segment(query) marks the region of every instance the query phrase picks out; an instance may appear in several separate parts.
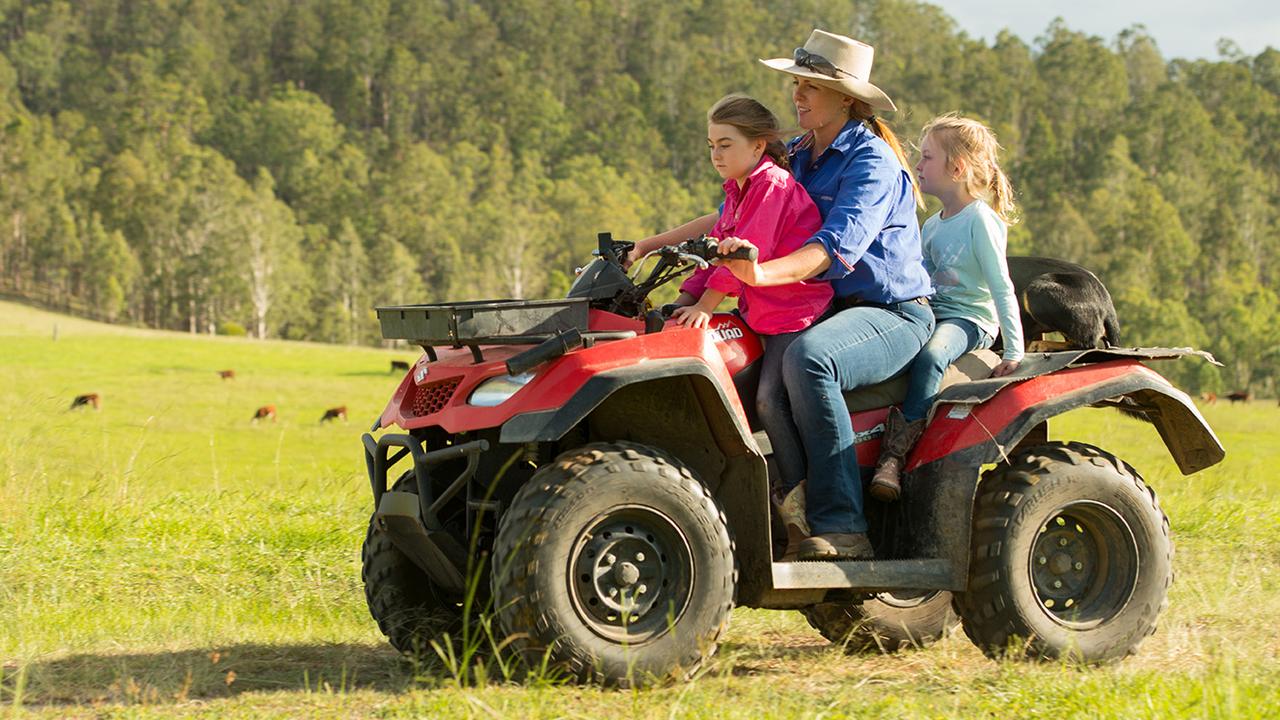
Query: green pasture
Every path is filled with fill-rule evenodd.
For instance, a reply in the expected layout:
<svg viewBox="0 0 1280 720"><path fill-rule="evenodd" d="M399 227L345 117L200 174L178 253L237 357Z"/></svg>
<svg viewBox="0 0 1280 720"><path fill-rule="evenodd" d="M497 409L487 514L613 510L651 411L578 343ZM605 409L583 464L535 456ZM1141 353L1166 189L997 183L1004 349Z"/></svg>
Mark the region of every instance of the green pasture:
<svg viewBox="0 0 1280 720"><path fill-rule="evenodd" d="M797 613L738 609L721 651L694 682L634 692L562 685L546 673L524 681L478 684L430 658L417 666L403 662L383 641L364 605L358 552L372 504L358 440L395 388L388 361L413 358L413 352L184 335L111 327L0 302L0 714L42 717L499 717L503 718L700 717L1272 718L1280 711L1280 499L1274 471L1280 459L1280 409L1273 400L1202 408L1229 450L1225 463L1188 479L1177 472L1153 429L1109 411L1079 411L1053 424L1051 435L1096 443L1132 463L1156 489L1174 527L1176 579L1159 631L1129 660L1103 668L988 661L959 633L930 648L887 656L845 654L820 638ZM101 410L67 410L73 396L99 392ZM318 423L326 407L347 405L350 423ZM278 422L249 423L255 408L275 404ZM235 369L236 380L219 380L221 369Z"/></svg>

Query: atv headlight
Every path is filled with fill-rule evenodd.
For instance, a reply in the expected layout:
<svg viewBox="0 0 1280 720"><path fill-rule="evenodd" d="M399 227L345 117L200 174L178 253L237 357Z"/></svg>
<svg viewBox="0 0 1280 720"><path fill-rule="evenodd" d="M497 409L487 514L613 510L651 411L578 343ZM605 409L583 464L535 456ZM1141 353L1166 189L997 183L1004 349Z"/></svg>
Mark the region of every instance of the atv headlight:
<svg viewBox="0 0 1280 720"><path fill-rule="evenodd" d="M468 405L483 407L494 407L506 401L535 378L535 373L525 373L518 375L504 375L491 378L481 383L472 393L467 401Z"/></svg>

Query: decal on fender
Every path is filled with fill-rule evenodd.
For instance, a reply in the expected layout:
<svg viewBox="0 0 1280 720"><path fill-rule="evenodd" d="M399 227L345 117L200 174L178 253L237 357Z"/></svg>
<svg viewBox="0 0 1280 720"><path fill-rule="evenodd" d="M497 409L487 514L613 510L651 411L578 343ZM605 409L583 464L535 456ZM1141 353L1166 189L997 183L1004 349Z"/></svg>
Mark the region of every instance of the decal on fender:
<svg viewBox="0 0 1280 720"><path fill-rule="evenodd" d="M886 427L884 422L863 431L855 431L854 436L854 444L856 445L883 435Z"/></svg>
<svg viewBox="0 0 1280 720"><path fill-rule="evenodd" d="M717 343L722 343L728 340L739 339L745 335L741 329L730 323L722 323L710 331L713 341Z"/></svg>

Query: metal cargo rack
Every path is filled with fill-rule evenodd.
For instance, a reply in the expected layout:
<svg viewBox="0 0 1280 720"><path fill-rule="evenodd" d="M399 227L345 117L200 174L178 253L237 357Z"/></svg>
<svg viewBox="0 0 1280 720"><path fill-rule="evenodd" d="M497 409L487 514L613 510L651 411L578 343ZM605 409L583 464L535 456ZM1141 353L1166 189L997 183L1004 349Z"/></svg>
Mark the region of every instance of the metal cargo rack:
<svg viewBox="0 0 1280 720"><path fill-rule="evenodd" d="M376 307L383 338L406 340L422 346L431 361L436 360L435 347L469 347L477 363L483 361L480 345L538 344L568 334L574 334L585 340L619 339L634 336L633 332L591 333L588 329L589 300L585 298L552 300L496 300Z"/></svg>

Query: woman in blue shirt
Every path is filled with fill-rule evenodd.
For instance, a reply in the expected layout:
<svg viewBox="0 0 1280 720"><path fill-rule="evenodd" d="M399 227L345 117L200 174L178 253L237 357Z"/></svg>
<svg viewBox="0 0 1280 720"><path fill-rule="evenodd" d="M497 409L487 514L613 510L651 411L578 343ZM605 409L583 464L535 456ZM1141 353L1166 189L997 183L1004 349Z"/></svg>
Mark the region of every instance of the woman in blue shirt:
<svg viewBox="0 0 1280 720"><path fill-rule="evenodd" d="M724 263L749 286L777 286L818 277L834 283L835 314L803 332L787 350L783 360L786 397L760 399L789 407L797 433L791 438L769 436L776 451L789 445L807 460L806 515L811 536L796 548L801 559L867 559L872 558L850 417L842 393L902 374L933 332L934 319L926 298L933 292L924 263L915 207L922 201L897 138L873 113L897 109L886 94L868 81L874 52L870 45L816 29L790 59L766 60L764 65L794 76L793 98L800 127L809 131L790 146L792 172L816 203L824 222L818 233L793 254L765 262L728 261ZM631 257L711 231L719 217L715 212L638 243ZM751 244L735 237L722 240L721 253Z"/></svg>
<svg viewBox="0 0 1280 720"><path fill-rule="evenodd" d="M899 143L890 129L873 113L897 109L886 94L868 81L874 52L871 47L850 38L816 30L792 58L761 61L769 67L794 76L793 98L800 126L809 131L792 145L792 171L819 207L824 223L820 231L793 254L760 264L740 260L724 263L745 283L756 286L780 285L817 277L833 282L836 313L803 333L785 353L784 377L793 416L807 459L806 515L811 536L799 545L799 559L869 559L873 555L863 511L862 487L854 446L853 427L841 392L875 384L903 373L931 335L935 321L926 298L933 292L923 261L920 233L915 212L920 196ZM721 244L723 253L750 243L730 238Z"/></svg>

